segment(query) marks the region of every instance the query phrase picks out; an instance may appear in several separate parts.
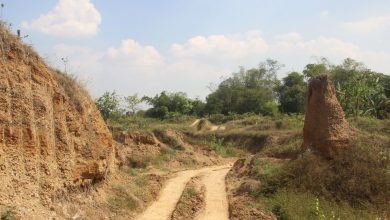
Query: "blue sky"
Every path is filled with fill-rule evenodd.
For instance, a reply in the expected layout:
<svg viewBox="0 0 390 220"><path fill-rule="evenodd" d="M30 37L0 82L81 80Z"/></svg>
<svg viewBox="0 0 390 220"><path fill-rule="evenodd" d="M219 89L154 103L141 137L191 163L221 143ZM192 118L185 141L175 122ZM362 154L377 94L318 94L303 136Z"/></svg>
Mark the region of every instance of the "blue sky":
<svg viewBox="0 0 390 220"><path fill-rule="evenodd" d="M347 56L363 62L368 68L390 74L390 45L387 41L390 36L390 1L310 0L285 1L279 0L268 1L254 0L172 0L160 1L144 0L140 1L100 0L41 0L37 1L17 0L0 0L5 6L1 17L12 24L14 30L21 28L23 35L30 35L23 41L34 46L50 65L63 69L62 57L68 57L67 71L83 80L94 97L101 95L105 90L115 90L124 96L136 93L140 95L153 95L163 90L174 91L184 91L191 97L205 97L209 92L206 87L211 83L218 83L221 77L227 77L241 66L249 68L257 66L259 62L269 58L275 59L286 65L279 73L279 77L284 77L290 70L301 71L306 63L315 62L320 57L325 56L333 63L338 63Z"/></svg>

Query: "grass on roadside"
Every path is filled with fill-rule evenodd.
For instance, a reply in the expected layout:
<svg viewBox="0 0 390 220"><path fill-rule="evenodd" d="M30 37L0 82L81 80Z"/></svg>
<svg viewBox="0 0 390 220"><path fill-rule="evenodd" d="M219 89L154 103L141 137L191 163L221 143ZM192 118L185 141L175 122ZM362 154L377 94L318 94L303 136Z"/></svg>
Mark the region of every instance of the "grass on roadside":
<svg viewBox="0 0 390 220"><path fill-rule="evenodd" d="M120 212L125 210L126 211L134 211L138 206L138 204L136 200L133 196L129 194L123 186L114 186L113 189L113 195L110 196L107 201L109 207L112 212Z"/></svg>

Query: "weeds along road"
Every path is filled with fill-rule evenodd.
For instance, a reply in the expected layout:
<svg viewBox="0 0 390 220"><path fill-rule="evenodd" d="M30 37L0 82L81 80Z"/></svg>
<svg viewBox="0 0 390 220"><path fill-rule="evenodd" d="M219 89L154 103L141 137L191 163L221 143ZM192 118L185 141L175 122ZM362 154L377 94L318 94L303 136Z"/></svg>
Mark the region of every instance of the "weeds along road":
<svg viewBox="0 0 390 220"><path fill-rule="evenodd" d="M166 220L171 219L172 212L174 211L186 185L192 177L198 176L202 175L202 181L206 188L205 208L196 219L201 220L206 220L210 219L227 220L229 216L228 211L228 206L225 181L225 177L232 165L225 165L223 166L215 166L203 168L195 170L190 170L179 172L176 177L169 179L163 189L161 190L159 198L148 207L141 215L136 218L138 220Z"/></svg>

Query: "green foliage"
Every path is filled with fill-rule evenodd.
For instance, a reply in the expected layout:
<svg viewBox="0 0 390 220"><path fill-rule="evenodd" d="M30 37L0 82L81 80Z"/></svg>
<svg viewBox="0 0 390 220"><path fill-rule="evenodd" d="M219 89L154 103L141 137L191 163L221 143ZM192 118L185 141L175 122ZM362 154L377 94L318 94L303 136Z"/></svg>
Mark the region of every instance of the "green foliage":
<svg viewBox="0 0 390 220"><path fill-rule="evenodd" d="M107 201L109 208L114 212L119 212L123 210L133 211L138 207L138 203L134 198L134 197L129 194L124 187L120 186L117 186L113 188L113 195L110 196Z"/></svg>
<svg viewBox="0 0 390 220"><path fill-rule="evenodd" d="M205 108L206 104L202 101L198 99L194 99L196 100L191 101L192 107L191 111L191 115L193 115L201 117L205 116Z"/></svg>
<svg viewBox="0 0 390 220"><path fill-rule="evenodd" d="M127 112L133 115L135 115L138 110L140 109L139 106L142 102L142 100L137 96L139 95L136 94L132 95L124 97L124 101L126 105L126 108Z"/></svg>
<svg viewBox="0 0 390 220"><path fill-rule="evenodd" d="M287 77L283 78L283 84L277 88L278 95L280 106L281 111L285 113L304 113L305 109L305 100L307 88L307 84L304 80L304 76L296 72L291 72Z"/></svg>
<svg viewBox="0 0 390 220"><path fill-rule="evenodd" d="M115 91L111 92L106 91L102 96L95 100L95 103L100 112L101 112L102 116L106 121L115 114L119 115L122 114L122 110L120 108L120 97Z"/></svg>
<svg viewBox="0 0 390 220"><path fill-rule="evenodd" d="M168 119L177 117L182 114L187 115L197 112L201 113L202 104L200 100L193 101L188 98L186 94L181 92L173 93L168 93L164 91L154 97L148 97L146 96L141 99L146 102L153 107L146 111L146 116L162 119ZM193 102L197 105L195 110L193 108Z"/></svg>
<svg viewBox="0 0 390 220"><path fill-rule="evenodd" d="M223 138L217 138L216 136L212 136L212 138L208 145L210 148L211 149L215 151L215 152L219 154L224 155L226 154L226 150L223 145Z"/></svg>
<svg viewBox="0 0 390 220"><path fill-rule="evenodd" d="M365 116L370 115L379 118L387 117L387 112L384 111L385 104L388 99L385 94L384 86L380 82L382 75L372 72L368 70L358 71L354 72L354 74L343 81L339 79L336 87L339 100L346 114L356 117L361 116Z"/></svg>
<svg viewBox="0 0 390 220"><path fill-rule="evenodd" d="M199 194L197 190L196 189L192 187L188 187L188 189L187 187L184 193L185 196L190 198L194 198L195 197Z"/></svg>
<svg viewBox="0 0 390 220"><path fill-rule="evenodd" d="M304 77L307 79L309 79L315 76L326 73L327 72L329 67L327 64L327 60L325 59L323 59L322 62L315 64L307 64L304 69L303 72Z"/></svg>
<svg viewBox="0 0 390 220"><path fill-rule="evenodd" d="M209 141L205 141L203 144L207 146L216 153L222 156L223 157L237 157L244 156L245 154L244 150L231 146L225 146L224 144L224 140L223 138L219 138L214 135L212 135Z"/></svg>
<svg viewBox="0 0 390 220"><path fill-rule="evenodd" d="M308 64L303 71L304 77L308 80L312 77L322 74L330 74L332 80L336 86L338 98L347 116L373 116L379 118L385 118L390 116L390 106L388 109L387 105L390 95L390 76L374 72L366 68L363 63L354 60L350 58L346 58L340 65L329 65L328 61L324 58L320 63L314 64ZM285 88L285 93L290 94L291 98L286 94L287 100L280 99L284 96L281 91L279 94L281 106L281 110L285 112L286 107L285 103L291 103L298 100L293 100L291 97L294 97L294 93L300 93L303 91L297 87L294 88ZM294 106L293 104L287 107L290 108L288 109L303 105L298 101L299 105Z"/></svg>
<svg viewBox="0 0 390 220"><path fill-rule="evenodd" d="M0 214L0 220L15 220L16 218L15 213L12 209L8 208L3 210L2 210Z"/></svg>
<svg viewBox="0 0 390 220"><path fill-rule="evenodd" d="M275 94L274 89L280 83L276 78L276 73L282 67L276 60L268 60L259 65L259 68L255 68L247 70L241 68L239 72L233 74L233 76L221 82L216 90L207 96L205 109L208 114L223 114L227 115L230 113L236 113L241 114L249 112L258 113L265 115L271 115L275 114L277 110L275 100Z"/></svg>

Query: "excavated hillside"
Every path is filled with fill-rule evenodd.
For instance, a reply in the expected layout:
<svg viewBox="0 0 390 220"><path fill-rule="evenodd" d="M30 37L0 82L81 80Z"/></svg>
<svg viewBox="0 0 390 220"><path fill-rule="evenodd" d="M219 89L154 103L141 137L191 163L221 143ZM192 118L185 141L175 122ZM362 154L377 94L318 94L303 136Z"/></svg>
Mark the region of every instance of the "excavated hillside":
<svg viewBox="0 0 390 220"><path fill-rule="evenodd" d="M48 218L54 214L52 203L67 199L70 193L77 193L78 189L95 184L104 179L111 169L115 156L112 136L94 104L85 91L67 76L58 72L51 70L35 52L32 48L23 44L20 38L10 33L5 24L1 22L0 27L0 186L0 207L10 207L22 218L37 219Z"/></svg>

